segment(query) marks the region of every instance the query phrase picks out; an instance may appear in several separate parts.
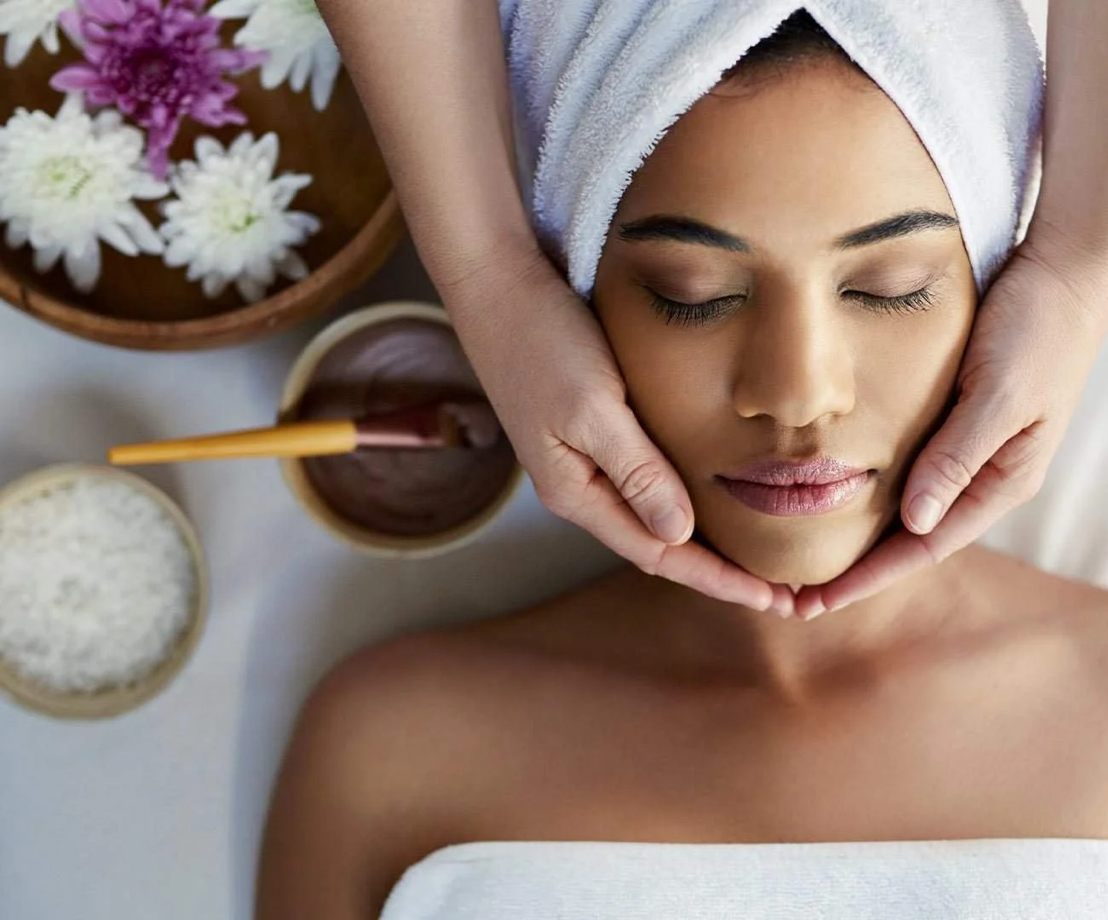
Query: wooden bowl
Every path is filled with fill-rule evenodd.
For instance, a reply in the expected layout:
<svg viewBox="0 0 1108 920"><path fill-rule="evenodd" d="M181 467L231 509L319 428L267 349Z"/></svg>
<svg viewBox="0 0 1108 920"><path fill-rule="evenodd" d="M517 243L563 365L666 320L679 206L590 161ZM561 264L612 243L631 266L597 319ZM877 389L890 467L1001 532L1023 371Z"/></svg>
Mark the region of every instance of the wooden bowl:
<svg viewBox="0 0 1108 920"><path fill-rule="evenodd" d="M70 482L79 477L107 477L129 486L154 500L176 525L191 554L196 587L189 619L170 654L145 676L130 684L89 693L61 692L26 678L0 657L0 691L27 709L56 718L71 719L101 719L114 717L136 708L159 694L181 672L198 643L206 622L209 602L209 578L205 556L195 529L183 512L165 493L137 475L115 468L81 464L60 464L36 471L13 482L0 491L0 506L13 504L53 486Z"/></svg>
<svg viewBox="0 0 1108 920"><path fill-rule="evenodd" d="M0 232L0 298L39 319L75 335L111 345L148 350L185 350L231 345L276 332L331 309L340 299L363 283L382 265L404 233L403 220L381 156L349 76L341 71L328 108L316 113L307 90L295 94L286 84L273 90L262 89L256 69L234 79L241 90L233 103L247 115L248 125L210 129L186 119L170 152L171 160L192 159L194 138L208 132L225 145L244 129L259 137L272 129L279 135L280 153L275 175L290 171L311 174L315 181L296 195L291 208L317 215L323 226L298 250L312 272L302 282L277 281L263 301L246 305L232 285L217 299L205 299L198 283L187 282L184 268L167 268L157 256L126 257L102 242L103 270L95 290L84 296L71 285L60 264L43 276L34 271L30 244L16 251L5 246ZM47 84L58 69L80 58L64 41L62 53L51 56L38 45L16 70L0 67L0 125L19 107L55 114L65 97ZM162 220L151 201L138 204L156 227ZM226 47L242 22L226 22L223 32Z"/></svg>

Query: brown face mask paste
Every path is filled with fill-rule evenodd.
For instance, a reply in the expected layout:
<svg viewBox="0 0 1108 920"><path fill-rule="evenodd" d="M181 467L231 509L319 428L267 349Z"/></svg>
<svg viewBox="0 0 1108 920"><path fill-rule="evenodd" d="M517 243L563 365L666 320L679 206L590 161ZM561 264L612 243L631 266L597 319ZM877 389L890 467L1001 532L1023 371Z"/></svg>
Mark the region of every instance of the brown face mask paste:
<svg viewBox="0 0 1108 920"><path fill-rule="evenodd" d="M487 449L362 450L346 455L303 459L305 473L319 495L338 516L370 530L397 536L430 536L463 524L477 515L501 494L515 468L515 455L503 433L497 443ZM358 330L332 348L318 365L295 414L302 420L356 418L367 413L404 408L457 397L482 395L480 385L451 327L420 319L395 319Z"/></svg>

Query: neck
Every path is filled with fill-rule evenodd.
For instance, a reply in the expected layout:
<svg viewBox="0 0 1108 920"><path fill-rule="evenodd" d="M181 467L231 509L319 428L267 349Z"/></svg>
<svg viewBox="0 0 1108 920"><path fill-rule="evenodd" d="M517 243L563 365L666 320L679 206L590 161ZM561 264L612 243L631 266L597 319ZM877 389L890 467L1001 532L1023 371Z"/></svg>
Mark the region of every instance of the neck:
<svg viewBox="0 0 1108 920"><path fill-rule="evenodd" d="M923 643L942 638L962 624L966 607L966 557L964 553L910 577L874 597L806 622L798 618L782 619L776 615L721 602L668 582L659 585L659 610L669 615L682 647L693 651L708 671L728 681L752 685L795 702L825 693L827 689L887 666L898 653L917 648Z"/></svg>

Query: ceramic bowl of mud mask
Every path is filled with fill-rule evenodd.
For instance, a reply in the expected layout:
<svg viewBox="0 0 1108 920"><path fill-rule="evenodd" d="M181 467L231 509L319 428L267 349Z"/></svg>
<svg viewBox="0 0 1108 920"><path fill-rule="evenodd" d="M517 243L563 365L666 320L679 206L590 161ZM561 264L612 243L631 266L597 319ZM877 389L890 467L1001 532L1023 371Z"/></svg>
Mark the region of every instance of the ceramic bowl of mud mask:
<svg viewBox="0 0 1108 920"><path fill-rule="evenodd" d="M312 517L336 537L363 552L382 557L425 558L454 550L476 539L508 505L522 482L522 471L504 434L491 448L473 448L364 450L340 456L281 460L282 471L291 490ZM337 321L317 335L297 360L284 387L278 422L356 417L455 398L484 396L443 309L432 304L396 302L367 307Z"/></svg>

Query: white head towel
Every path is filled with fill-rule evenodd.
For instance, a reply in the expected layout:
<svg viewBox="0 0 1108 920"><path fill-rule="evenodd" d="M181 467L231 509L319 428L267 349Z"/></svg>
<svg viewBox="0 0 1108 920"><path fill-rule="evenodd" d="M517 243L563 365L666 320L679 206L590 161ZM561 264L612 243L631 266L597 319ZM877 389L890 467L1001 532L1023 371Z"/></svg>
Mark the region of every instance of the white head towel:
<svg viewBox="0 0 1108 920"><path fill-rule="evenodd" d="M1013 246L1041 121L1043 69L1037 45L1020 0L585 0L499 0L516 115L521 177L537 235L563 261L571 286L583 297L591 296L597 266L611 220L629 180L668 128L752 48L797 10L805 9L899 107L932 157L955 207L979 291L983 292Z"/></svg>

